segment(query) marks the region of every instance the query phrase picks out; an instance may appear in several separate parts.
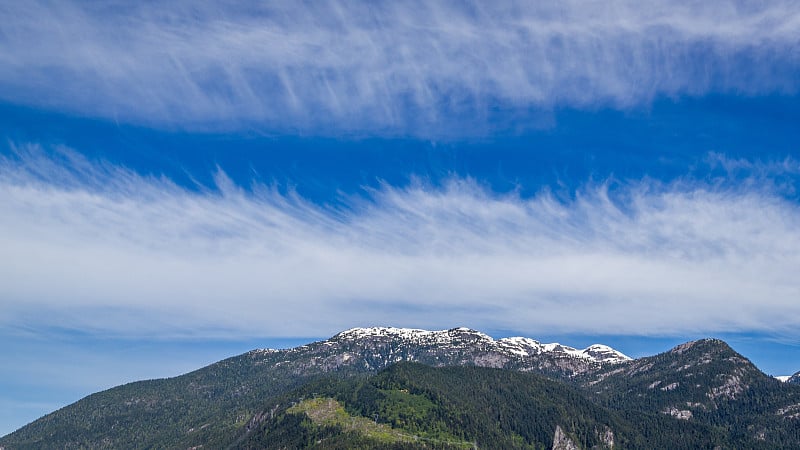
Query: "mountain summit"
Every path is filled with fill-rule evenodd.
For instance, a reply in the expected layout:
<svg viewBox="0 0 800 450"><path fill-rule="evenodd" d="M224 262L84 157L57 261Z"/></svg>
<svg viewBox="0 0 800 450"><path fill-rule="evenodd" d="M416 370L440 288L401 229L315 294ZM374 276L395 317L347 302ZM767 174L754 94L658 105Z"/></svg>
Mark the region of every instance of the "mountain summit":
<svg viewBox="0 0 800 450"><path fill-rule="evenodd" d="M390 346L398 353L407 354L413 361L415 357L423 358L427 356L452 357L462 357L473 356L475 365L500 367L510 364L525 364L526 360L537 357L554 359L567 358L576 358L591 363L618 363L632 360L628 356L606 345L596 344L582 350L556 343L544 343L525 337L510 337L497 340L479 331L464 327L453 328L448 330L432 331L417 329L386 327L371 327L367 328L355 328L341 332L326 342L332 343L343 342L358 342L362 345L383 347Z"/></svg>

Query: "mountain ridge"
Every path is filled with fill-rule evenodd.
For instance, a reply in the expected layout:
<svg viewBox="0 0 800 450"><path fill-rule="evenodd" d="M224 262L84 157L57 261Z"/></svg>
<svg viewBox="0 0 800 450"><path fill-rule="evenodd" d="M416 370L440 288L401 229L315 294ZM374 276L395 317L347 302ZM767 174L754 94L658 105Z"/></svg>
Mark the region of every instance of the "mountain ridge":
<svg viewBox="0 0 800 450"><path fill-rule="evenodd" d="M456 334L468 333L501 351L525 357L546 353L561 354L585 359L596 362L617 363L633 359L609 346L602 344L593 344L584 349L578 349L558 343L542 343L531 338L518 336L495 339L485 333L466 327L458 327L445 330L432 331L421 329L389 327L358 327L346 330L335 335L330 340L348 339L353 340L381 336L419 343L433 343L441 345L452 345Z"/></svg>
<svg viewBox="0 0 800 450"><path fill-rule="evenodd" d="M463 327L435 331L387 327L348 329L327 339L285 350L257 349L221 361L177 377L131 383L93 394L0 438L0 448L186 448L215 443L212 447L233 445L231 440L273 416L279 400L317 380L356 380L372 377L400 362L419 363L429 367L475 366L496 370L529 373L574 386L588 399L637 427L640 421L653 421L654 415L704 426L750 447L756 434L761 433L766 442L800 444L791 427L800 417L800 386L771 379L720 339L705 339L687 342L655 356L632 359L606 345L596 344L581 350L555 343L543 344L527 337L495 339L481 332ZM562 434L573 432L561 422ZM296 423L306 423L298 416Z"/></svg>

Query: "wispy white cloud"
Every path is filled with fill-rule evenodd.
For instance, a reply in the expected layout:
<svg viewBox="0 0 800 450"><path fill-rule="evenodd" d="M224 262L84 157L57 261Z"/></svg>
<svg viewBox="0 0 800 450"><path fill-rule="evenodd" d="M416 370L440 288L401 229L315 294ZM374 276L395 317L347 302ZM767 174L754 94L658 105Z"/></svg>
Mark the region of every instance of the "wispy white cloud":
<svg viewBox="0 0 800 450"><path fill-rule="evenodd" d="M666 185L641 180L610 188L608 184L586 185L567 203L545 192L529 198L492 192L471 179L453 179L439 187L416 181L402 188L387 185L335 207L324 207L261 184L243 189L220 173L214 190L186 190L167 179L144 177L120 167L87 161L65 150L55 154L28 145L0 162L0 318L7 326L23 321L29 326L64 326L107 333L160 335L219 332L242 336L325 335L350 326L382 323L436 328L462 324L484 329L513 329L533 335L560 332L655 334L734 331L796 332L800 317L796 277L800 264L800 209L764 184L711 185L685 179Z"/></svg>
<svg viewBox="0 0 800 450"><path fill-rule="evenodd" d="M494 110L523 111L556 107L641 106L660 96L702 95L713 91L741 94L798 93L800 7L795 1L749 1L679 2L663 0L632 1L484 2L236 2L55 2L37 0L0 5L0 99L157 126L232 129L250 126L269 131L409 133L423 135L448 133L453 126L474 125L468 130L475 133L492 125Z"/></svg>

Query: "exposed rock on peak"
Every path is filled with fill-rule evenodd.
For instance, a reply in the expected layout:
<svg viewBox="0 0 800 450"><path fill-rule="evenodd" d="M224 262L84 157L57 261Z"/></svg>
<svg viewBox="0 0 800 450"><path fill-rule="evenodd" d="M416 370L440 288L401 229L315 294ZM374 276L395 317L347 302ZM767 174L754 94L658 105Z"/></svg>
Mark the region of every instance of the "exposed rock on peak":
<svg viewBox="0 0 800 450"><path fill-rule="evenodd" d="M675 347L668 352L679 355L692 351L714 350L721 351L733 351L724 340L713 338L706 338L698 340L686 342Z"/></svg>

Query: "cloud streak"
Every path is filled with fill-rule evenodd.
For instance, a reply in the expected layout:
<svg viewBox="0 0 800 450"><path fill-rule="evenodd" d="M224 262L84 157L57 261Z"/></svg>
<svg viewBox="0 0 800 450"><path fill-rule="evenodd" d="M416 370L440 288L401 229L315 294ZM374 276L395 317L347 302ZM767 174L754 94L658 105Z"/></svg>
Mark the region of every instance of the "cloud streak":
<svg viewBox="0 0 800 450"><path fill-rule="evenodd" d="M603 2L586 1L473 3L455 2L271 2L255 5L250 2L109 3L32 1L11 3L0 7L3 28L0 34L0 98L12 102L161 127L234 130L246 128L283 132L442 135L467 128L476 134L513 117L515 128L521 115L532 121L529 111L563 107L592 108L608 106L618 108L645 106L655 98L723 92L749 95L798 93L800 9L796 2L778 0L765 2L723 1L707 3L651 0Z"/></svg>
<svg viewBox="0 0 800 450"><path fill-rule="evenodd" d="M0 273L2 322L7 326L58 326L113 334L162 336L216 333L237 336L289 336L322 335L355 325L384 324L440 328L460 324L486 329L511 329L526 333L663 334L746 331L795 333L800 316L796 275L800 265L800 209L765 184L749 183L746 189L686 180L665 184L642 181L613 186L609 183L584 186L571 201L561 201L545 191L530 198L496 194L470 179L453 179L437 187L418 180L402 187L386 185L334 207L316 205L294 194L259 184L244 189L219 172L215 189L188 190L164 178L145 177L121 167L86 160L68 150L52 152L25 145L0 162Z"/></svg>

